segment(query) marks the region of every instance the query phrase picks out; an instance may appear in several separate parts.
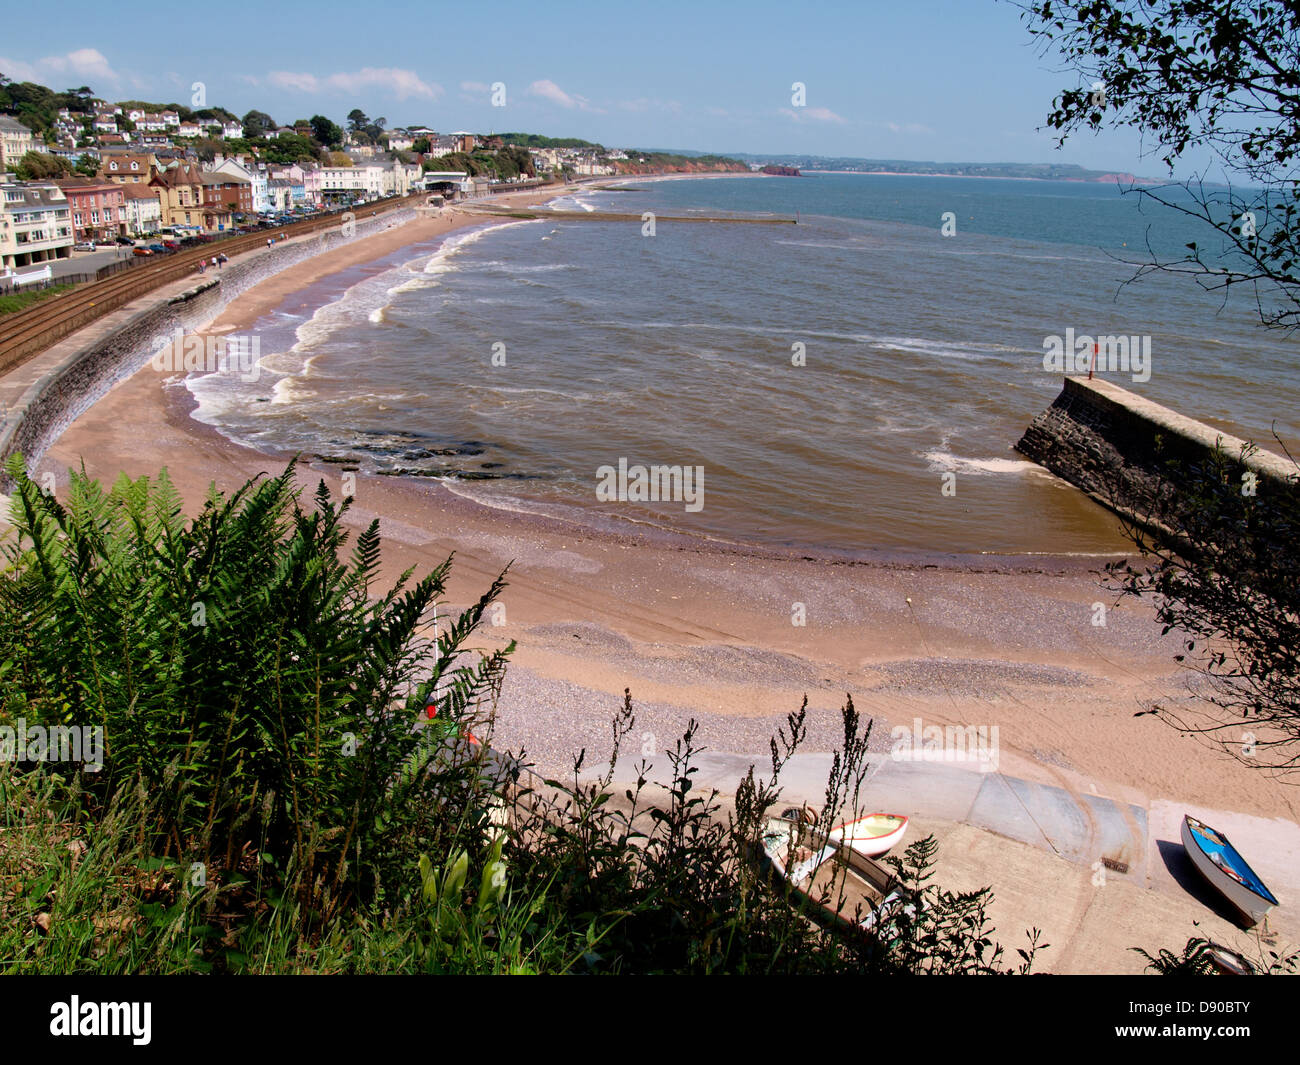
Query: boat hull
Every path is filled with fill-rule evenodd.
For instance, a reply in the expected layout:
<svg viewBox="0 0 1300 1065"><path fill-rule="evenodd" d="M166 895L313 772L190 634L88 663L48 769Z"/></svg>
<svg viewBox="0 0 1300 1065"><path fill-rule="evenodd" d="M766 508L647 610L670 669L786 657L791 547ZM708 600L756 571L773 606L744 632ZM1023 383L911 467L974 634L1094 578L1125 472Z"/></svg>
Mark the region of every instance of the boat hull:
<svg viewBox="0 0 1300 1065"><path fill-rule="evenodd" d="M1225 897L1250 926L1257 923L1278 903L1276 899L1222 833L1186 815L1182 825L1182 843L1193 864L1212 887Z"/></svg>
<svg viewBox="0 0 1300 1065"><path fill-rule="evenodd" d="M894 873L839 840L824 835L812 826L783 819L771 818L764 825L762 847L764 860L789 886L792 896L819 912L823 923L838 930L859 935L870 933L906 908L909 913L915 910L905 905ZM834 866L848 873L856 899L867 911L854 921L846 911L824 905L817 897L818 870ZM796 848L793 843L800 839L803 845Z"/></svg>
<svg viewBox="0 0 1300 1065"><path fill-rule="evenodd" d="M874 813L839 826L828 835L831 840L844 842L859 854L873 858L886 853L901 841L906 831L908 818L902 815Z"/></svg>

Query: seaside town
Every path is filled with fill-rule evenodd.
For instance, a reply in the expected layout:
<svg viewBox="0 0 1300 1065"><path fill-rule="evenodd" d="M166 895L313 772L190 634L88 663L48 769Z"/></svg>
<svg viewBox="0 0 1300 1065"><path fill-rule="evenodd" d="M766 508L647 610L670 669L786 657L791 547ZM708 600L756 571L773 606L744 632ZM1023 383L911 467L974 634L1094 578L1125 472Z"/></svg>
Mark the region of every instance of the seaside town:
<svg viewBox="0 0 1300 1065"><path fill-rule="evenodd" d="M422 125L396 129L353 108L344 127L321 115L284 126L258 110L238 118L222 109L105 101L84 87L74 93L54 93L40 85L17 85L0 73L0 185L4 194L0 222L0 292L101 268L106 260L157 255L215 235L269 228L321 212L424 191L443 200L483 196L494 186L514 187L660 169L712 169L717 165L578 142L557 142L533 135L482 135L464 131L442 133ZM35 97L55 110L44 125L38 107L22 104ZM719 169L747 169L733 160L722 160Z"/></svg>

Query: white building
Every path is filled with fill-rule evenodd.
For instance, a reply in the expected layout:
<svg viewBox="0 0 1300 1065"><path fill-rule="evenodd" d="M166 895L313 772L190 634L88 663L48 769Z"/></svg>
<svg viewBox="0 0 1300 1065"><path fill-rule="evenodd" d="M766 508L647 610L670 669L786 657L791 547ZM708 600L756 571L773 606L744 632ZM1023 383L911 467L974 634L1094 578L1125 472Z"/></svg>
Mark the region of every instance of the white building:
<svg viewBox="0 0 1300 1065"><path fill-rule="evenodd" d="M157 188L150 185L128 185L123 186L127 233L132 236L144 236L158 232L161 227L161 203Z"/></svg>
<svg viewBox="0 0 1300 1065"><path fill-rule="evenodd" d="M294 203L292 182L283 178L269 179L267 193L269 204L267 210L272 210L277 214L283 214L292 210Z"/></svg>
<svg viewBox="0 0 1300 1065"><path fill-rule="evenodd" d="M70 256L74 238L70 207L63 191L56 185L45 183L4 183L0 188L3 195L3 206L0 212L0 265L6 268L23 267Z"/></svg>
<svg viewBox="0 0 1300 1065"><path fill-rule="evenodd" d="M0 115L0 172L12 170L26 153L36 149L36 143L32 131L8 116Z"/></svg>
<svg viewBox="0 0 1300 1065"><path fill-rule="evenodd" d="M369 162L349 167L322 167L319 171L319 191L324 202L337 202L349 200L371 200L388 196L409 194L421 181L420 168L413 164L405 164L398 160ZM309 196L313 190L309 182L305 188Z"/></svg>

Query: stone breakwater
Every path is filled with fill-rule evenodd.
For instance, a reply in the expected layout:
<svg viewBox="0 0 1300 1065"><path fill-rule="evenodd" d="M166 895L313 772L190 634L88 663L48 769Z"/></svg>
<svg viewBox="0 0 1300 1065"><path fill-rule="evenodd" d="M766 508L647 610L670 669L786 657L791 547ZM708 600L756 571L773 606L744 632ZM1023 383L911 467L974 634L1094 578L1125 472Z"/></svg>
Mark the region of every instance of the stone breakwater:
<svg viewBox="0 0 1300 1065"><path fill-rule="evenodd" d="M416 219L413 208L402 208L352 223L348 234L341 226L297 238L230 260L219 273L179 293L169 288L151 297L153 304L106 328L103 322L86 328L27 365L48 361L36 379L4 411L0 431L0 463L20 452L30 469L73 421L118 382L129 377L148 362L158 343L181 331L190 334L210 324L230 301L264 280L303 261L360 238ZM11 487L6 476L0 480L3 489Z"/></svg>
<svg viewBox="0 0 1300 1065"><path fill-rule="evenodd" d="M1178 486L1169 484L1171 460L1181 470L1205 462L1217 448L1223 452L1248 490L1263 492L1268 488L1293 492L1297 489L1296 465L1270 451L1243 452L1246 442L1149 400L1106 380L1066 377L1061 393L1049 408L1035 418L1015 447L1018 451L1129 520L1150 526L1153 513L1168 513L1171 486L1176 497Z"/></svg>

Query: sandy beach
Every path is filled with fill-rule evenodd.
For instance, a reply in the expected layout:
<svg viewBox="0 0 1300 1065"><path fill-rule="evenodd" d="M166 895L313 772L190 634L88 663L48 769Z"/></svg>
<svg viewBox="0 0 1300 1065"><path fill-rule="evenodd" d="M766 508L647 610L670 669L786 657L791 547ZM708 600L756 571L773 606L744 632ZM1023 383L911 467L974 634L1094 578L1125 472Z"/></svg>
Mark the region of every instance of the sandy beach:
<svg viewBox="0 0 1300 1065"><path fill-rule="evenodd" d="M424 572L455 551L450 607L464 606L509 564L502 624L483 630L483 645L519 641L497 715L496 744L525 751L546 771L561 771L580 747L599 765L607 757L610 717L629 687L639 709L635 749L662 753L692 717L701 723L698 741L711 750L767 761L767 738L808 696L810 754L833 750L845 693L874 724L872 747L886 760L892 727L962 724L998 729L998 773L1081 796L1100 796L1144 807L1165 802L1295 823L1300 811L1295 791L1140 712L1186 700L1186 677L1173 660L1179 642L1161 635L1147 609L1101 590L1094 562L1078 558L893 557L857 562L590 528L470 501L443 483L358 475L352 517L358 528L379 516L388 579L410 566ZM81 416L46 455L42 469L81 465L98 478L153 475L165 466L193 512L212 482L227 492L257 473L281 470L288 459L240 448L189 417L190 394L147 365ZM234 300L209 327L214 333L249 329L271 311L311 312L313 283L485 219L454 208L352 243L280 273ZM1012 862L1004 848L1027 846L994 837L961 844L974 829L936 817L917 825L952 840L959 876L998 884L991 862ZM1003 939L1013 940L1035 917L1030 892L1011 892ZM1050 872L1018 851L1026 884L1062 875L1087 887L1088 866ZM341 484L338 467L299 462L301 485ZM1080 935L1085 912L1072 901L1060 922L1065 939ZM1104 964L1136 972L1117 943ZM517 205L554 196L554 191L505 198ZM1110 609L1105 628L1092 623L1098 600ZM1163 935L1155 943L1181 946L1182 939ZM1191 916L1205 907L1179 902Z"/></svg>

